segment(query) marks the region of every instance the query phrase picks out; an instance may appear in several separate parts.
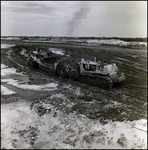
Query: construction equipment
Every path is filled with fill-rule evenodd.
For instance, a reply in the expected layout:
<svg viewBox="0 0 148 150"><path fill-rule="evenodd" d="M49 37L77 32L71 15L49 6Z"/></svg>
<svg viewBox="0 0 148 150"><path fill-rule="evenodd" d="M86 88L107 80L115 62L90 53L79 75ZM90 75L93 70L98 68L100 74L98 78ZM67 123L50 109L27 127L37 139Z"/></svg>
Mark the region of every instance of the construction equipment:
<svg viewBox="0 0 148 150"><path fill-rule="evenodd" d="M30 55L29 60L29 64L31 64L34 68L43 67L53 71L60 77L65 78L70 78L82 82L94 85L105 88L110 88L112 87L114 83L120 83L124 81L126 79L123 73L119 73L118 68L115 63L109 64L107 64L107 62L102 63L101 61L96 62L96 57L94 57L94 61L87 61L82 58L80 62L76 61L71 57L63 57L48 51L48 55L46 54L47 55L44 54L42 55L38 53L35 55Z"/></svg>

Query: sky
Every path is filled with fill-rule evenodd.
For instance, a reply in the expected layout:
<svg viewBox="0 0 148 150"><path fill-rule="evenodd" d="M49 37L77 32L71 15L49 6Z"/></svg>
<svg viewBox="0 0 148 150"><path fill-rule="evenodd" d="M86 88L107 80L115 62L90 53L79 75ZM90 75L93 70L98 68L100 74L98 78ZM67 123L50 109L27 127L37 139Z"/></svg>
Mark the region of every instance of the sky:
<svg viewBox="0 0 148 150"><path fill-rule="evenodd" d="M4 36L75 36L80 37L84 36L91 37L147 37L147 1L1 1L1 35Z"/></svg>

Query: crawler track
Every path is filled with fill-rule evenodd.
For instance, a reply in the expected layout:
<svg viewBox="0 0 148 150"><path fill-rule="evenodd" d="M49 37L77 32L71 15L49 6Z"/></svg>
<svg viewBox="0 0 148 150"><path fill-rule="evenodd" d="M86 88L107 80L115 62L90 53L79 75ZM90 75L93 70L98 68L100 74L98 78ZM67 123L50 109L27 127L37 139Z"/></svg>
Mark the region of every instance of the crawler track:
<svg viewBox="0 0 148 150"><path fill-rule="evenodd" d="M80 75L79 81L85 83L93 85L104 88L106 88L110 89L113 85L113 83L109 77L105 76L97 75L93 75L88 74L84 75Z"/></svg>

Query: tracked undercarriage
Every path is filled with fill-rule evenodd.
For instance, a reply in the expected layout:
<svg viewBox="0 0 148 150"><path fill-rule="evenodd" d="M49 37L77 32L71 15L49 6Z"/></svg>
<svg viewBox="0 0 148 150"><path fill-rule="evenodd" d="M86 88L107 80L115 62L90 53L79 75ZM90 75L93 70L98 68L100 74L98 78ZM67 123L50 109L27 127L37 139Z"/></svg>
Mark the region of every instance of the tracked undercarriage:
<svg viewBox="0 0 148 150"><path fill-rule="evenodd" d="M107 76L95 75L87 74L89 75L85 74L87 75L80 75L79 77L79 81L82 82L97 86L104 88L108 88L108 89L112 88L113 84L112 80L108 77Z"/></svg>

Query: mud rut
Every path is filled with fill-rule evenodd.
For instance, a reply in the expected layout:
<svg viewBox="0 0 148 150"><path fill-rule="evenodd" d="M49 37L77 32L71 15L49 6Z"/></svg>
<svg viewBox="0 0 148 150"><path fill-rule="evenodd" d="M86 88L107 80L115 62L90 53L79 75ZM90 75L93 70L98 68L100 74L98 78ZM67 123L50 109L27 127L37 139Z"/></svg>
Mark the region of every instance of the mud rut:
<svg viewBox="0 0 148 150"><path fill-rule="evenodd" d="M147 107L146 103L147 95L147 85L146 72L141 71L141 73L139 73L139 70L133 66L132 62L143 63L140 59L136 59L132 57L123 51L112 51L102 49L98 50L92 50L85 48L64 48L66 54L70 53L70 55L79 61L82 58L93 60L94 55L100 61L106 60L110 63L115 61L119 69L120 67L121 72L124 72L127 79L125 83L120 86L115 86L110 90L105 89L74 81L70 79L64 79L49 73L40 69L37 70L29 67L26 60L18 54L22 49L22 45L17 47L11 48L1 50L1 62L10 67L16 68L18 72L22 71L29 76L29 84L43 84L47 82L52 81L58 83L58 88L56 93L63 95L59 98L60 97L51 98L52 92L45 95L41 97L35 97L32 104L30 108L35 110L40 116L46 113L50 113L42 104L51 104L63 112L68 113L76 111L78 113L83 114L87 116L92 119L99 119L104 125L108 120L117 121L131 120L136 120L144 118L147 118L146 113ZM129 59L131 64L127 63L124 61L118 61L118 57ZM33 51L37 46L28 49ZM134 74L138 74L137 76L131 76L132 72ZM74 104L70 107L65 107L72 103ZM130 51L134 54L135 52ZM10 53L11 49L13 51Z"/></svg>

